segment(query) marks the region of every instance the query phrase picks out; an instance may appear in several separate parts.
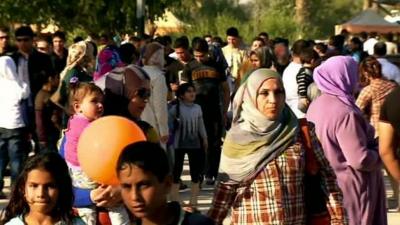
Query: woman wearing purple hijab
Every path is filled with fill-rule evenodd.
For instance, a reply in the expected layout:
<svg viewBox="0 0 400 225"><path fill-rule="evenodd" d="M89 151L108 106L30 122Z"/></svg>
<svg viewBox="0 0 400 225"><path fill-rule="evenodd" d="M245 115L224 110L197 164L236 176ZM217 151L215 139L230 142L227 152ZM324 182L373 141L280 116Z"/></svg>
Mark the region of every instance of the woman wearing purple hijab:
<svg viewBox="0 0 400 225"><path fill-rule="evenodd" d="M358 68L357 64L351 57L345 56L337 56L331 58L315 69L313 77L318 87L323 94L311 103L307 113L307 119L315 125L316 132L327 158L334 170L337 176L338 184L343 193L344 199L344 205L348 215L350 225L387 225L387 220L385 201L385 193L382 173L381 168L382 164L379 156L377 143L374 139L374 131L372 127L364 118L361 112L355 104L355 100L352 94L358 85Z"/></svg>

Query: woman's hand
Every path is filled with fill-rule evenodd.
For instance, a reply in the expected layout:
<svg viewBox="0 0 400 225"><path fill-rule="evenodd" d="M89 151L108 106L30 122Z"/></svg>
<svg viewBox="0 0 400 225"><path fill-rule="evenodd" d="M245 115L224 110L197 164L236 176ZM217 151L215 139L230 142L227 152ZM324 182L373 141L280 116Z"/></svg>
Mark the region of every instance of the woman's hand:
<svg viewBox="0 0 400 225"><path fill-rule="evenodd" d="M114 207L120 204L122 201L120 190L120 189L121 188L108 185L102 185L97 188L91 191L90 195L91 199L96 205L98 207L104 207L108 208L110 207Z"/></svg>

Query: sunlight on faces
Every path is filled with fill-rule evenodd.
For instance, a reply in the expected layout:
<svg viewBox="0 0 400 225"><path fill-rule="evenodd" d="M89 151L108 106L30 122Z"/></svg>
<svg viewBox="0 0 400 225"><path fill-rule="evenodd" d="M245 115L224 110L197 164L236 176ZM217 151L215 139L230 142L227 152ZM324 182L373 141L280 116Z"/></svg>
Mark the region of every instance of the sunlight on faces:
<svg viewBox="0 0 400 225"><path fill-rule="evenodd" d="M194 51L193 54L196 61L201 62L206 62L208 58L208 54L206 52Z"/></svg>
<svg viewBox="0 0 400 225"><path fill-rule="evenodd" d="M256 40L254 41L253 42L251 48L251 50L255 50L256 49L264 46L264 45L260 40Z"/></svg>
<svg viewBox="0 0 400 225"><path fill-rule="evenodd" d="M32 37L28 36L19 36L17 37L16 38L16 44L19 50L25 53L29 53L32 50L33 46L33 41Z"/></svg>
<svg viewBox="0 0 400 225"><path fill-rule="evenodd" d="M35 212L40 213L47 214L51 213L57 202L59 194L59 191L56 185L56 182L53 177L50 173L44 170L40 169L34 169L28 173L27 178L25 185L25 191L24 195L27 203L29 206L31 212Z"/></svg>
<svg viewBox="0 0 400 225"><path fill-rule="evenodd" d="M261 64L260 60L257 56L256 54L251 54L250 59L251 65L252 63L253 69L255 69L260 68Z"/></svg>
<svg viewBox="0 0 400 225"><path fill-rule="evenodd" d="M165 205L167 201L167 196L170 190L172 182L172 178L168 175L163 181L159 181L157 177L150 172L147 172L133 164L125 164L122 170L118 172L118 176L121 187L121 195L124 203L132 214L139 218L149 218L157 216L159 209Z"/></svg>
<svg viewBox="0 0 400 225"><path fill-rule="evenodd" d="M267 119L272 120L277 120L283 109L285 104L285 94L284 90L283 85L278 79L272 78L264 81L258 90L256 100L257 108Z"/></svg>
<svg viewBox="0 0 400 225"><path fill-rule="evenodd" d="M76 112L82 113L85 117L91 121L92 121L101 117L104 111L103 102L103 95L98 93L92 92L94 93L87 94L83 99L81 103L78 103L74 105L75 111Z"/></svg>
<svg viewBox="0 0 400 225"><path fill-rule="evenodd" d="M149 92L150 92L150 81L146 80L147 81L143 81L142 85L137 89L136 93L129 103L128 106L128 110L131 115L136 118L140 118L141 115L145 108L148 101L148 97L143 97L139 95L138 94L138 90L145 89Z"/></svg>
<svg viewBox="0 0 400 225"><path fill-rule="evenodd" d="M53 41L53 46L54 50L58 52L59 51L63 50L64 46L64 40L59 37L54 37L52 41Z"/></svg>
<svg viewBox="0 0 400 225"><path fill-rule="evenodd" d="M228 35L227 40L228 45L234 48L236 48L238 46L239 42L238 37L230 36L229 37Z"/></svg>
<svg viewBox="0 0 400 225"><path fill-rule="evenodd" d="M176 48L174 49L177 56L177 59L182 62L184 62L188 61L187 50L183 48Z"/></svg>
<svg viewBox="0 0 400 225"><path fill-rule="evenodd" d="M9 37L7 33L0 31L0 48L4 48L8 45Z"/></svg>
<svg viewBox="0 0 400 225"><path fill-rule="evenodd" d="M182 97L182 101L183 100L186 102L190 102L190 103L195 101L196 96L196 92L194 88L193 87L189 87L185 92Z"/></svg>

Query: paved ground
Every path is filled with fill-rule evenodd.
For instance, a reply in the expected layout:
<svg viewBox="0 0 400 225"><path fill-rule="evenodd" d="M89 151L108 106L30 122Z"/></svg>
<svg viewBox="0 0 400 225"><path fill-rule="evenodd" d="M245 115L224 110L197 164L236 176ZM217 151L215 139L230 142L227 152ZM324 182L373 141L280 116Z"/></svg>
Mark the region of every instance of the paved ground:
<svg viewBox="0 0 400 225"><path fill-rule="evenodd" d="M199 197L199 209L204 213L206 213L210 206L214 187L205 185L202 190ZM400 223L400 213L396 211L392 210L388 210L388 215L389 225L399 225ZM182 177L183 181L189 186L190 186L190 179L187 162L186 161L184 168L184 173ZM190 193L190 189L188 187L188 189L181 191L181 198L184 202L188 203ZM391 197L392 193L388 179L385 176L386 187L387 191L387 195ZM9 179L6 179L5 189L5 193L9 195ZM0 209L4 208L8 202L7 200L0 200ZM395 204L395 202L389 200L389 206L393 207Z"/></svg>

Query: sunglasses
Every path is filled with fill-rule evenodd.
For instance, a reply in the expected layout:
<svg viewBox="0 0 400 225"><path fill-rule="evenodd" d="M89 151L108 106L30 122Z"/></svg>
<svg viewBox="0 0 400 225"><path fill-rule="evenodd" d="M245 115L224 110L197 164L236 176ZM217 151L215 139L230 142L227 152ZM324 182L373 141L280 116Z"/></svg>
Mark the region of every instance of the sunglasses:
<svg viewBox="0 0 400 225"><path fill-rule="evenodd" d="M140 88L142 89L138 89L136 92L136 96L137 96L143 99L148 99L151 95L151 93L149 89L145 88Z"/></svg>
<svg viewBox="0 0 400 225"><path fill-rule="evenodd" d="M9 36L0 36L0 39L9 39Z"/></svg>
<svg viewBox="0 0 400 225"><path fill-rule="evenodd" d="M32 39L29 38L16 38L16 41L19 42L27 42Z"/></svg>

